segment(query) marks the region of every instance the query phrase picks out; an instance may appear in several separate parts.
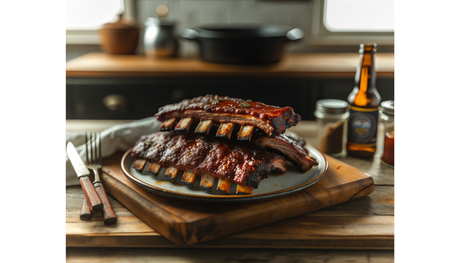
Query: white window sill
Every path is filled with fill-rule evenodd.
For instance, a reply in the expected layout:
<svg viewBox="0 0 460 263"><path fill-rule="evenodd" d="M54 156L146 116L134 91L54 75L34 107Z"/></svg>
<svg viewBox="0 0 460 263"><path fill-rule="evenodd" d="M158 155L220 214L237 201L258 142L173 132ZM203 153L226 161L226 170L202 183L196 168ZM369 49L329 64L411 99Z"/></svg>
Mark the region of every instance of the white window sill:
<svg viewBox="0 0 460 263"><path fill-rule="evenodd" d="M308 46L347 46L351 45L356 46L360 43L376 43L380 46L394 46L394 37L384 36L365 37L361 36L323 36L319 37L311 37L306 39L305 41Z"/></svg>
<svg viewBox="0 0 460 263"><path fill-rule="evenodd" d="M77 45L88 45L95 44L99 45L100 41L99 37L98 30L94 29L95 30L67 30L66 33L66 44Z"/></svg>

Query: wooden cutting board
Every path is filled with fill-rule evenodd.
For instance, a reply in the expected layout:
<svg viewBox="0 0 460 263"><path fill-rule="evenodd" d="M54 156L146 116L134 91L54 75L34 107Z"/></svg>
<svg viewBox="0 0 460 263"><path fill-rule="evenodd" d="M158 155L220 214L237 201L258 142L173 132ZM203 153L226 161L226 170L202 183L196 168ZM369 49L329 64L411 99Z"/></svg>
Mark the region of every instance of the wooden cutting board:
<svg viewBox="0 0 460 263"><path fill-rule="evenodd" d="M123 153L119 152L108 158L104 159L101 177L107 192L147 224L177 245L190 245L213 239L282 220L345 202L368 195L374 191L374 181L370 175L336 159L325 155L329 163L329 168L325 176L321 181L305 190L289 196L267 201L238 204L206 204L172 199L156 195L147 191L128 180L122 172L120 164Z"/></svg>

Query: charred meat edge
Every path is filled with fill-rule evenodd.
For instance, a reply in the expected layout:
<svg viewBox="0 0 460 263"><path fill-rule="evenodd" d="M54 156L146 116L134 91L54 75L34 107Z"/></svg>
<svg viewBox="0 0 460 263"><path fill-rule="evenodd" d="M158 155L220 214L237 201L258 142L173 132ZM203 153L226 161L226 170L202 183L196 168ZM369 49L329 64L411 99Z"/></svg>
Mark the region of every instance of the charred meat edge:
<svg viewBox="0 0 460 263"><path fill-rule="evenodd" d="M289 135L283 134L274 138L263 136L257 133L254 143L259 147L263 149L269 149L275 152L280 154L287 159L294 163L298 171L302 173L306 173L315 166L319 165L315 158L308 156L309 152L304 147L306 144L305 140L294 135Z"/></svg>
<svg viewBox="0 0 460 263"><path fill-rule="evenodd" d="M233 182L238 183L242 183L247 185L256 188L261 180L267 177L269 173L277 174L281 174L287 172L285 160L281 157L273 153L272 158L274 158L271 163L265 164L268 169L266 171L259 169L254 170L254 173L245 175L245 182L238 182L230 179L218 174L214 173L208 169L203 168L197 169L202 162L196 165L180 164L174 163L172 160L163 158L163 154L159 160L152 158L145 158L141 155L147 151L148 151L149 147L144 147L145 143L149 141L149 139L155 134L148 135L142 136L140 140L136 143L135 147L132 152L131 156L137 159L145 160L151 163L157 163L164 167L173 166L182 171L184 171L187 169L192 169L197 175L201 175L206 173L216 178L221 178ZM188 135L177 132L158 132L161 133L169 133L170 137L167 136L166 140L171 138L175 136L185 136L193 138L193 137L198 138L198 135ZM142 146L142 154L136 154L136 146ZM205 138L203 137L205 141L211 142L214 140L218 141L218 139ZM197 163L197 160L191 160L191 162ZM203 157L203 162L207 159Z"/></svg>

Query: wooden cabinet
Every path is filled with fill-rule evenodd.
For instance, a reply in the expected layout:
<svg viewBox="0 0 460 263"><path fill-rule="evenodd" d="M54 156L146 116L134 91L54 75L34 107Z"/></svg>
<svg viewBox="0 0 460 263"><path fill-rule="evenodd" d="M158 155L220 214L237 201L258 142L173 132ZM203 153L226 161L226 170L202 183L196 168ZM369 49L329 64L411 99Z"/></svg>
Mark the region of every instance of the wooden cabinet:
<svg viewBox="0 0 460 263"><path fill-rule="evenodd" d="M353 79L348 78L330 79L281 79L209 78L202 77L198 78L149 78L145 79L127 78L91 79L67 78L67 98L66 119L137 119L152 116L157 112L158 108L166 104L175 103L187 98L211 94L249 99L263 102L270 105L291 106L297 113L301 115L303 120L314 120L315 102L320 99L338 99L345 100L353 87ZM394 98L394 83L392 78L382 78L377 81L377 87L383 101Z"/></svg>
<svg viewBox="0 0 460 263"><path fill-rule="evenodd" d="M178 102L184 99L211 94L249 99L256 101L261 101L267 104L283 106L290 106L302 116L309 112L312 97L308 95L308 83L299 79L251 79L219 78L157 78L137 79L133 78L109 79L94 79L68 78L67 83L67 119L137 119L152 116L157 112L158 108L164 105ZM113 107L114 103L120 107Z"/></svg>

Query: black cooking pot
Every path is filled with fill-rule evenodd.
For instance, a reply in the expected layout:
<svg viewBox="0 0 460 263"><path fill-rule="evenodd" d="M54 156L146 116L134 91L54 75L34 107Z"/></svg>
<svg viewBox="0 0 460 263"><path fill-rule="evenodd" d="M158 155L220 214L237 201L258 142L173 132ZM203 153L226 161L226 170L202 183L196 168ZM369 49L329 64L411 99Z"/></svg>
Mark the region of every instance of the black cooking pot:
<svg viewBox="0 0 460 263"><path fill-rule="evenodd" d="M303 31L298 28L293 28L285 26L273 25L213 25L199 27L192 29L185 29L182 35L184 38L195 41L199 44L200 55L202 60L210 62L232 64L260 64L275 63L281 60L284 50L285 43L297 41L303 37Z"/></svg>

